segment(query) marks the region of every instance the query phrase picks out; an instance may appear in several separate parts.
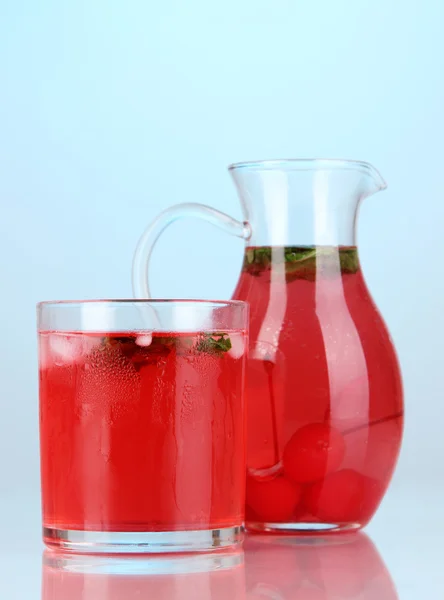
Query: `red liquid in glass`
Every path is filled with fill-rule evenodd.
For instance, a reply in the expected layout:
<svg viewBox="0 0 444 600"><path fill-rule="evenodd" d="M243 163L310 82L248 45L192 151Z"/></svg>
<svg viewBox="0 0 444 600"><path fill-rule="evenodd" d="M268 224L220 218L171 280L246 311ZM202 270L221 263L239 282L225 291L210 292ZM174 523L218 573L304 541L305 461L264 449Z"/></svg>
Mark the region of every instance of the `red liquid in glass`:
<svg viewBox="0 0 444 600"><path fill-rule="evenodd" d="M356 528L366 524L375 511L390 481L399 452L403 425L402 389L397 359L388 332L367 290L354 247L257 247L247 249L242 274L234 298L250 301L250 353L247 369L247 484L246 513L247 526L259 529L287 524L290 530L298 523L329 528Z"/></svg>
<svg viewBox="0 0 444 600"><path fill-rule="evenodd" d="M212 529L237 525L244 519L244 448L242 400L244 333L228 332L221 338L218 334L188 333L137 334L133 333L71 333L41 332L40 337L40 389L41 465L44 526L56 529L106 531L159 531Z"/></svg>

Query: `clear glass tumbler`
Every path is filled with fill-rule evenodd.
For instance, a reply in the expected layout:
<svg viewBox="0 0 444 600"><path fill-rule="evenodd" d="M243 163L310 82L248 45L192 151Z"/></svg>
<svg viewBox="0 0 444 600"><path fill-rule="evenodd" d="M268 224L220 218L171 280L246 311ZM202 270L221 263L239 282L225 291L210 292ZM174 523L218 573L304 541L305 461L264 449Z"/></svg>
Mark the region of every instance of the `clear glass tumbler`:
<svg viewBox="0 0 444 600"><path fill-rule="evenodd" d="M104 300L79 302L43 302L38 305L41 466L44 541L48 546L79 552L165 552L204 551L241 543L243 534L245 482L244 379L248 321L248 304L238 301L145 300Z"/></svg>

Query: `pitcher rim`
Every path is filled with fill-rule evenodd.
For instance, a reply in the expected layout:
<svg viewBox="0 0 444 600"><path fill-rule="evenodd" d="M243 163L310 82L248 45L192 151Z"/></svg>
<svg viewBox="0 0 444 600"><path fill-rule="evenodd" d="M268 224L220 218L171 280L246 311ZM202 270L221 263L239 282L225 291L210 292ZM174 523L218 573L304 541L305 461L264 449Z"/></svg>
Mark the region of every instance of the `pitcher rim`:
<svg viewBox="0 0 444 600"><path fill-rule="evenodd" d="M258 169L262 168L266 169L270 168L281 167L297 170L305 170L303 166L307 166L307 170L311 170L309 166L312 165L311 168L320 163L324 163L329 167L346 168L353 166L375 169L369 162L360 160L335 158L320 158L308 157L306 158L294 158L272 159L265 159L242 161L232 163L228 165L228 170L240 169L241 168Z"/></svg>
<svg viewBox="0 0 444 600"><path fill-rule="evenodd" d="M317 168L341 169L357 169L364 170L370 174L376 175L381 181L381 187L385 187L385 181L377 170L371 163L364 161L351 159L331 158L285 158L283 159L269 159L249 161L243 161L229 164L228 169L230 171L243 169L258 170L269 170L278 168L289 171L292 170L313 170Z"/></svg>

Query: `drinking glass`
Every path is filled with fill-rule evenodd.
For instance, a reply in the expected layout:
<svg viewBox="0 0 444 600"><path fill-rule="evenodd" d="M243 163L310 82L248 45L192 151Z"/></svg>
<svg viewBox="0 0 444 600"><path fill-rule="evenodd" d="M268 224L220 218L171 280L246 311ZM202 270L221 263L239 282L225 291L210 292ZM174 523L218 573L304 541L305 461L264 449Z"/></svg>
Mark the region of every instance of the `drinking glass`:
<svg viewBox="0 0 444 600"><path fill-rule="evenodd" d="M38 306L41 470L44 542L49 546L71 551L99 553L126 552L164 552L205 551L238 544L242 541L245 492L244 380L249 305L240 301L155 300L104 300L73 302L42 302Z"/></svg>

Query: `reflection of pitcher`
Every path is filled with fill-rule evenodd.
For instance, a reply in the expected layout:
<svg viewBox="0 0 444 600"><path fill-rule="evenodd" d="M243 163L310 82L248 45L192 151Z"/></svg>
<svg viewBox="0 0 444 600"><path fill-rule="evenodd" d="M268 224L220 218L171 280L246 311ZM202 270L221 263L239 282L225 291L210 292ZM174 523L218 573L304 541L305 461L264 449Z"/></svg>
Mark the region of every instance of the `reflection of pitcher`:
<svg viewBox="0 0 444 600"><path fill-rule="evenodd" d="M142 236L135 254L133 273L134 292L137 297L149 297L147 270L153 244L164 228L175 220L186 216L200 217L246 240L243 269L233 297L250 302L250 354L248 372L247 526L251 529L274 531L335 531L362 527L372 517L389 483L399 453L403 423L402 387L397 359L387 330L369 294L360 267L355 238L356 212L362 199L385 188L385 182L371 165L359 162L332 160L285 160L238 164L229 167L240 196L245 221L241 223L209 207L197 204L183 204L170 208L160 215Z"/></svg>
<svg viewBox="0 0 444 600"><path fill-rule="evenodd" d="M364 533L347 534L326 539L316 538L308 541L289 537L265 536L253 536L246 539L245 550L247 599L302 600L398 600L396 588L382 559L372 542Z"/></svg>

